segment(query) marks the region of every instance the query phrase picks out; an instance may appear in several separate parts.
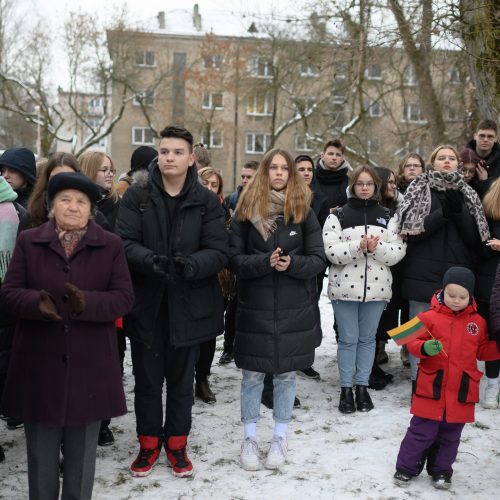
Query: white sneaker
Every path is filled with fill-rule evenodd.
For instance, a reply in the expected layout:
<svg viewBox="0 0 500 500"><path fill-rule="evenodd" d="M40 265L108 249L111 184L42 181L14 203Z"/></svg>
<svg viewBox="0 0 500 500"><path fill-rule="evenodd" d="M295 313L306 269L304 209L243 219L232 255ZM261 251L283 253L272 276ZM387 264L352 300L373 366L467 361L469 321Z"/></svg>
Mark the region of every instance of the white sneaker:
<svg viewBox="0 0 500 500"><path fill-rule="evenodd" d="M287 442L286 438L274 436L271 442L265 465L265 469L278 469L285 464L287 455Z"/></svg>
<svg viewBox="0 0 500 500"><path fill-rule="evenodd" d="M482 407L486 409L494 409L498 408L498 403L499 391L498 387L492 386L487 385L481 403Z"/></svg>
<svg viewBox="0 0 500 500"><path fill-rule="evenodd" d="M242 442L241 449L240 460L240 464L243 469L251 471L260 469L259 449L257 442L254 438L247 438Z"/></svg>

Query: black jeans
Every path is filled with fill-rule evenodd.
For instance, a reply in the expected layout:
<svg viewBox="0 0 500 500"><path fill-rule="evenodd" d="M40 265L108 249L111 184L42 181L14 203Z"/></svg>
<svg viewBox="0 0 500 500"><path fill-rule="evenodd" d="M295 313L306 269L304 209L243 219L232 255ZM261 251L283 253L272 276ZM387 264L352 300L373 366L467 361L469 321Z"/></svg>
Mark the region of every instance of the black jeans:
<svg viewBox="0 0 500 500"><path fill-rule="evenodd" d="M165 439L169 436L187 436L191 428L191 416L193 396L194 368L199 356L199 345L175 348L170 343L166 302L164 300L163 315L157 322L151 347L147 347L143 343L131 340L131 352L135 378L135 398L136 428L138 435L159 436ZM165 416L163 419L163 385L166 381L166 399Z"/></svg>
<svg viewBox="0 0 500 500"><path fill-rule="evenodd" d="M213 361L215 352L216 344L216 340L215 338L200 344L199 349L199 359L196 365L195 372L195 376L196 382L206 381L210 373L211 366Z"/></svg>

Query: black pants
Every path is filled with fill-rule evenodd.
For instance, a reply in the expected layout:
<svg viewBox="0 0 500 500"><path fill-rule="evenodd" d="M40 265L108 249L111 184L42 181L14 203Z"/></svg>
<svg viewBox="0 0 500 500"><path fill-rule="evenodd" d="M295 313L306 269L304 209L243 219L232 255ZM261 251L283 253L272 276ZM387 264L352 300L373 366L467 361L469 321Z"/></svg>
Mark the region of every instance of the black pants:
<svg viewBox="0 0 500 500"><path fill-rule="evenodd" d="M485 361L485 371L486 377L491 379L498 378L500 374L500 360L493 361ZM489 317L489 303L481 301L477 301L477 306L478 312L483 318L488 319Z"/></svg>
<svg viewBox="0 0 500 500"><path fill-rule="evenodd" d="M199 345L175 348L170 344L168 326L168 318L166 312L162 317L158 319L151 348L137 341L131 340L131 352L135 378L135 397L136 429L138 435L159 436L165 439L170 436L187 436L191 428L191 415L193 400L194 367L198 359L199 351ZM163 419L163 387L166 381L166 399L165 416ZM162 310L166 311L166 301L164 301L165 306Z"/></svg>
<svg viewBox="0 0 500 500"><path fill-rule="evenodd" d="M210 373L211 366L214 358L216 345L216 340L215 338L200 344L199 349L199 359L196 364L195 373L196 382L206 381Z"/></svg>
<svg viewBox="0 0 500 500"><path fill-rule="evenodd" d="M237 307L237 295L236 295L228 301L226 308L225 315L224 338L224 344L223 351L225 352L232 353L234 348L235 332L236 311Z"/></svg>

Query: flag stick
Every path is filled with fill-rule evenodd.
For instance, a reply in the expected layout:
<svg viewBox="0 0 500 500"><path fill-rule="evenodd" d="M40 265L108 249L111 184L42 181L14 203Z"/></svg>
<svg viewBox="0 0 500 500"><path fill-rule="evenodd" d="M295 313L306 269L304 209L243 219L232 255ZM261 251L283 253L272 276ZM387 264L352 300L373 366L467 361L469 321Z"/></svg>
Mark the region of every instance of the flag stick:
<svg viewBox="0 0 500 500"><path fill-rule="evenodd" d="M426 329L429 334L434 340L436 343L437 341L437 340L427 328ZM444 347L441 352L442 352L447 356L445 357L449 357L444 349Z"/></svg>

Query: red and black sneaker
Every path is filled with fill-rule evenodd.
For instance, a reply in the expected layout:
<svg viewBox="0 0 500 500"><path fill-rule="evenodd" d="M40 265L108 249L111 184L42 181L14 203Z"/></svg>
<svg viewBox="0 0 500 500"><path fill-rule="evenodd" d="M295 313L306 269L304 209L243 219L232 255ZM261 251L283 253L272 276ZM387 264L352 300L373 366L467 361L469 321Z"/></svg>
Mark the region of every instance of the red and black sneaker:
<svg viewBox="0 0 500 500"><path fill-rule="evenodd" d="M186 447L187 445L187 436L170 436L165 444L165 447L168 463L172 470L173 475L177 477L185 477L193 474L193 466L187 455Z"/></svg>
<svg viewBox="0 0 500 500"><path fill-rule="evenodd" d="M130 470L133 476L138 477L143 477L149 475L151 472L153 467L157 461L161 450L161 444L159 438L156 436L145 436L139 435L140 449L138 456L130 466Z"/></svg>

